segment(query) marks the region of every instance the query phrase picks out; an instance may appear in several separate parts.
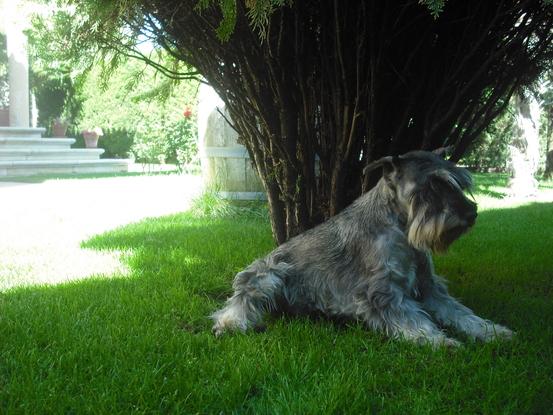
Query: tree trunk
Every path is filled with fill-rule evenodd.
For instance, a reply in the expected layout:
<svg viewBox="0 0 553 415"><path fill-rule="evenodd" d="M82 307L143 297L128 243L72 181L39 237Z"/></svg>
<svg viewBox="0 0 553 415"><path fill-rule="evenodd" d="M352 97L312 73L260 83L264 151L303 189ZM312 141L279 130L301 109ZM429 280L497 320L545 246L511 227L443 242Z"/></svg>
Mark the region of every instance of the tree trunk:
<svg viewBox="0 0 553 415"><path fill-rule="evenodd" d="M532 196L536 194L538 186L535 176L537 172L539 163L539 147L540 107L534 95L527 91L515 94L513 98L513 102L516 112L515 116L516 124L516 129L513 140L509 146L510 154L510 158L508 163L511 176L509 183L509 196L521 198Z"/></svg>

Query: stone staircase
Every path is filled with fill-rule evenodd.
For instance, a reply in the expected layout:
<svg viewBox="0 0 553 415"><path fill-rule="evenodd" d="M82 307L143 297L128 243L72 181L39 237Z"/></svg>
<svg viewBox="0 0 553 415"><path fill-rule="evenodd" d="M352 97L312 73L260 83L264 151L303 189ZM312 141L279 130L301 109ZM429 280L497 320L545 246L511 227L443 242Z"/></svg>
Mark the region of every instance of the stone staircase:
<svg viewBox="0 0 553 415"><path fill-rule="evenodd" d="M46 129L40 128L0 127L0 177L13 176L28 176L40 174L102 173L127 172L129 160L119 159L99 159L104 149L73 149L69 147L77 140L70 138L41 138Z"/></svg>

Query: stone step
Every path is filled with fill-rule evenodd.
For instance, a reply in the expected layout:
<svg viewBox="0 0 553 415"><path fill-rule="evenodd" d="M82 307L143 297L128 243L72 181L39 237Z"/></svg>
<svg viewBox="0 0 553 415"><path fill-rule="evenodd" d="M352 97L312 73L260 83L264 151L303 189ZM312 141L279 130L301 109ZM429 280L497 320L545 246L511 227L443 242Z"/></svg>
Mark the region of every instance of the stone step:
<svg viewBox="0 0 553 415"><path fill-rule="evenodd" d="M0 127L0 139L4 137L16 137L29 138L33 138L37 139L42 137L42 135L46 132L46 128L33 128L11 127Z"/></svg>
<svg viewBox="0 0 553 415"><path fill-rule="evenodd" d="M126 159L100 159L98 160L36 160L14 161L6 161L0 160L0 177L13 176L30 176L40 174L63 174L86 173L104 173L127 172L130 160Z"/></svg>
<svg viewBox="0 0 553 415"><path fill-rule="evenodd" d="M58 148L22 149L6 148L0 147L0 161L12 161L35 160L48 160L52 161L57 160L73 160L77 159L82 160L99 160L100 155L104 153L104 149L72 149Z"/></svg>
<svg viewBox="0 0 553 415"><path fill-rule="evenodd" d="M76 140L72 138L36 138L20 136L22 137L8 136L4 137L0 136L0 149L24 149L28 150L47 149L69 149L71 145L75 143Z"/></svg>

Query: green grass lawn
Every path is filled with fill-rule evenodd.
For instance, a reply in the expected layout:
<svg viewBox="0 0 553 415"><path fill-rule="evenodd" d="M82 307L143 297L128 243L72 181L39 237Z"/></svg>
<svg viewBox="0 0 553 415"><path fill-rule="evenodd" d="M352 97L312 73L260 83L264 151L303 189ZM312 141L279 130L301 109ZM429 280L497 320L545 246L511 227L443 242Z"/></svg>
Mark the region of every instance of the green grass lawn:
<svg viewBox="0 0 553 415"><path fill-rule="evenodd" d="M453 246L447 255L435 258L438 272L448 277L451 292L479 314L514 329L518 334L513 342L485 344L468 342L462 348L433 350L397 340L392 341L357 324L341 325L327 321L304 318L271 317L266 332L213 338L208 315L219 307L230 293L233 274L274 247L267 219L250 209L242 216L233 208L216 217L186 213L144 221L96 237L83 243L87 249L125 252L123 258L131 274L95 278L63 285L16 288L0 293L0 413L185 413L319 414L342 413L436 414L441 413L553 414L553 204L536 201L523 204L498 199L505 192L503 176L477 175L476 197L482 209L475 228ZM543 184L541 193L553 200L552 182Z"/></svg>

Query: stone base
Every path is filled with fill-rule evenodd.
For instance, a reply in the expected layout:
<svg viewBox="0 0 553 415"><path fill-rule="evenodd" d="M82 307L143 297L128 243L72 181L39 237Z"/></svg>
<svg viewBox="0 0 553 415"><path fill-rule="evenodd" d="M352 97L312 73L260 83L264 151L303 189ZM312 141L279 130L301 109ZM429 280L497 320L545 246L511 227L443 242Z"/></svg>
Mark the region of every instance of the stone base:
<svg viewBox="0 0 553 415"><path fill-rule="evenodd" d="M0 127L0 177L15 176L28 176L44 174L110 173L127 172L130 160L116 159L100 159L100 155L104 153L104 149L73 149L69 147L76 142L74 138L41 138L46 129L40 128L22 128Z"/></svg>
<svg viewBox="0 0 553 415"><path fill-rule="evenodd" d="M108 173L127 172L129 160L107 159L100 160L61 160L53 161L47 160L43 161L39 160L25 161L0 161L0 177L15 176L30 176L44 174L66 174L99 173Z"/></svg>

